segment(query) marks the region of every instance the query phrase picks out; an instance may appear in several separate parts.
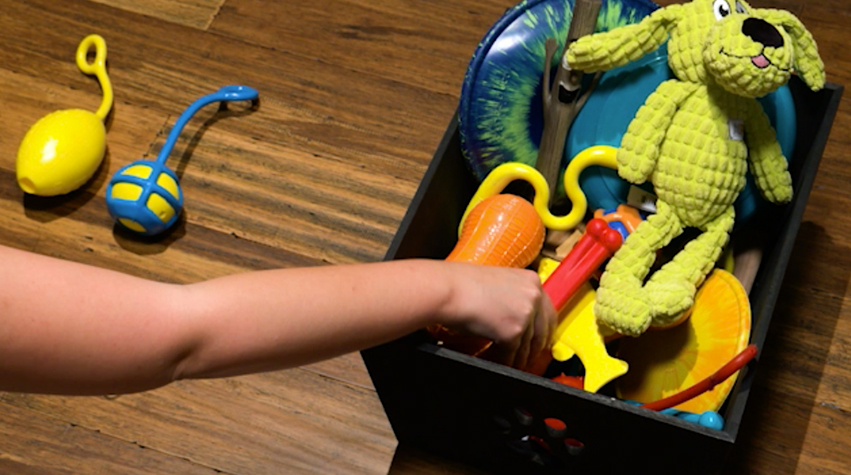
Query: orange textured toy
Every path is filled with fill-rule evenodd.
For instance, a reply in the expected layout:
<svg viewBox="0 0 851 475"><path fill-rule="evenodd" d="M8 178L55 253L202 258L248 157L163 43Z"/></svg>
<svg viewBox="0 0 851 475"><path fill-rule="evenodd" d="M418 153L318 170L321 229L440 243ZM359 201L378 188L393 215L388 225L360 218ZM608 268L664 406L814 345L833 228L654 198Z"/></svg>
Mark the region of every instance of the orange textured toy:
<svg viewBox="0 0 851 475"><path fill-rule="evenodd" d="M500 194L488 198L479 203L465 219L459 240L454 249L446 259L448 261L507 267L524 268L530 265L538 255L543 245L545 231L543 223L531 203L519 197L508 194ZM491 341L476 337L459 334L442 326L436 325L428 328L429 332L447 347L471 355L479 355L491 345Z"/></svg>

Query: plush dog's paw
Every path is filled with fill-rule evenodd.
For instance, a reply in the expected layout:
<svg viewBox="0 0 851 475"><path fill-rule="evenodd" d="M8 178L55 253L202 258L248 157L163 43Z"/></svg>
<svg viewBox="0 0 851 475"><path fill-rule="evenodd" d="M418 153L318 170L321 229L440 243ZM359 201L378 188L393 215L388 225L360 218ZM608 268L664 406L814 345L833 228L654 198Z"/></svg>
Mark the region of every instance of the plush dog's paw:
<svg viewBox="0 0 851 475"><path fill-rule="evenodd" d="M594 311L597 321L623 335L637 336L643 333L649 326L651 322L650 307L643 297L640 286L634 286L635 292L630 292L618 285L606 286L601 281L601 287L597 290Z"/></svg>
<svg viewBox="0 0 851 475"><path fill-rule="evenodd" d="M790 174L786 171L775 174L766 178L767 184L762 192L767 200L773 203L779 204L791 201L793 194L792 180Z"/></svg>
<svg viewBox="0 0 851 475"><path fill-rule="evenodd" d="M565 58L568 64L574 69L586 72L593 72L597 69L595 64L598 60L599 52L599 44L589 36L585 36L580 38L569 45L568 49L565 53Z"/></svg>
<svg viewBox="0 0 851 475"><path fill-rule="evenodd" d="M670 325L676 321L693 305L696 289L694 285L685 280L655 280L651 278L644 287L648 300L652 325L662 327Z"/></svg>
<svg viewBox="0 0 851 475"><path fill-rule="evenodd" d="M618 173L620 177L634 184L640 184L646 181L649 177L652 171L652 167L647 167L644 160L633 150L622 148L618 148L617 153Z"/></svg>

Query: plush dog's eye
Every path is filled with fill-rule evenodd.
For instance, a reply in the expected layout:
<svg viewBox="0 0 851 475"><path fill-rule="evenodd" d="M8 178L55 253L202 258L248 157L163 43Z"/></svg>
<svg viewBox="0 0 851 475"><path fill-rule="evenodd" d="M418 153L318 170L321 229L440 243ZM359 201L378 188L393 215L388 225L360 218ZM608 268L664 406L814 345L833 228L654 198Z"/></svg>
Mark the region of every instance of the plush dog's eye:
<svg viewBox="0 0 851 475"><path fill-rule="evenodd" d="M739 1L736 1L736 10L737 12L742 14L747 13L745 8L744 7Z"/></svg>
<svg viewBox="0 0 851 475"><path fill-rule="evenodd" d="M713 4L713 11L717 20L719 20L724 17L725 17L731 13L731 9L729 3L725 0L715 0Z"/></svg>

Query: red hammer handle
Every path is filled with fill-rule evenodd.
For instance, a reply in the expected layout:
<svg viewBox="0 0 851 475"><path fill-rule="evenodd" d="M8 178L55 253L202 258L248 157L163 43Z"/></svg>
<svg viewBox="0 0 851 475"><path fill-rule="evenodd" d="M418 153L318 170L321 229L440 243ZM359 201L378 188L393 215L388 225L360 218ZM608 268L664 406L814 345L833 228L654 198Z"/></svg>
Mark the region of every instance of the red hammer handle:
<svg viewBox="0 0 851 475"><path fill-rule="evenodd" d="M551 300L556 310L560 310L570 299L584 282L588 280L597 269L620 248L623 240L620 233L610 228L604 220L597 218L589 220L584 234L570 252L545 282L542 287Z"/></svg>

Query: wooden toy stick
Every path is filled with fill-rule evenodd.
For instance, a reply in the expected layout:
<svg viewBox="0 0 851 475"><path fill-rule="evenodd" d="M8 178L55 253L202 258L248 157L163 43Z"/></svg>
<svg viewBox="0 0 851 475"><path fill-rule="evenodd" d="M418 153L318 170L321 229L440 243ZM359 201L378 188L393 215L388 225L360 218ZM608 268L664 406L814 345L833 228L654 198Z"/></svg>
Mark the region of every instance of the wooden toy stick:
<svg viewBox="0 0 851 475"><path fill-rule="evenodd" d="M761 247L755 247L744 250L734 257L734 275L738 278L746 292L749 294L755 280L763 255L763 251Z"/></svg>
<svg viewBox="0 0 851 475"><path fill-rule="evenodd" d="M746 292L749 294L756 278L764 253L763 249L768 239L768 235L763 226L753 226L748 233L739 233L733 242L734 258L734 267L733 274L741 283Z"/></svg>
<svg viewBox="0 0 851 475"><path fill-rule="evenodd" d="M756 278L764 253L763 249L768 241L768 234L762 222L756 222L744 232L738 232L734 237L732 241L733 257L733 268L732 273L740 282L746 293L750 294L752 288Z"/></svg>
<svg viewBox="0 0 851 475"><path fill-rule="evenodd" d="M554 82L550 85L550 65L556 49L556 41L551 38L546 41L546 51L543 78L543 96L544 124L536 166L545 178L550 188L550 201L554 198L568 129L587 97L578 100L582 72L573 70L563 56L559 62ZM593 33L600 7L600 0L575 0L571 21L563 50L566 51L569 44L582 36Z"/></svg>

